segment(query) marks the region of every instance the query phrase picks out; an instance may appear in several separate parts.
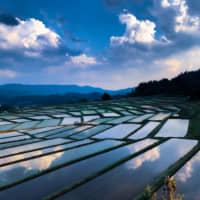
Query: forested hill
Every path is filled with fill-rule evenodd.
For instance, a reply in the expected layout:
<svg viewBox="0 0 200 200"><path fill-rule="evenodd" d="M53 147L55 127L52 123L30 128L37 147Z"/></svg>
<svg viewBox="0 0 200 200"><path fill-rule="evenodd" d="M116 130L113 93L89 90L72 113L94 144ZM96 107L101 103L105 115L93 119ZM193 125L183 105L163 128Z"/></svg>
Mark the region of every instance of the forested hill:
<svg viewBox="0 0 200 200"><path fill-rule="evenodd" d="M170 80L166 79L164 79L157 81L156 80L142 83L140 83L138 87L136 87L134 95L136 96L140 96L155 95L160 94L179 95L189 96L192 98L200 98L200 70L196 70L198 71L185 72L180 74L174 78Z"/></svg>

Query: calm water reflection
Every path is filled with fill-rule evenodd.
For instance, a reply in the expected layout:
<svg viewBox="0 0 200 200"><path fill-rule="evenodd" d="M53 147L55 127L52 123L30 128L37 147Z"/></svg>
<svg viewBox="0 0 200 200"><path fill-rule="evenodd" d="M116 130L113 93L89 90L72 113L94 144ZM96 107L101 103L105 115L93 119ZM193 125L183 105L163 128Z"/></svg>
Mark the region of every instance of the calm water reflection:
<svg viewBox="0 0 200 200"><path fill-rule="evenodd" d="M145 126L140 129L135 133L128 138L131 139L138 139L143 138L145 137L153 131L160 123L158 122L148 122Z"/></svg>
<svg viewBox="0 0 200 200"><path fill-rule="evenodd" d="M177 189L177 193L179 194L183 194L184 196L184 200L199 200L200 198L199 179L200 181L200 152L199 152L190 160L178 171L174 177L176 179ZM158 192L158 196L161 197L162 191L163 189L161 188Z"/></svg>
<svg viewBox="0 0 200 200"><path fill-rule="evenodd" d="M189 122L189 120L175 119L169 119L164 125L161 129L156 136L159 137L184 137L187 133Z"/></svg>
<svg viewBox="0 0 200 200"><path fill-rule="evenodd" d="M123 142L116 141L106 140L108 141L103 141L72 149L66 151L62 151L48 155L21 162L15 164L9 165L2 167L0 167L0 175L1 177L0 182L0 186L3 186L16 182L25 178L28 176L36 174L48 168L53 167L60 165L64 163L68 163L92 154L101 151L120 145ZM77 142L69 143L69 145L74 146L90 142L90 140L85 140ZM61 150L58 145L57 150ZM23 159L24 158L24 154L21 155Z"/></svg>
<svg viewBox="0 0 200 200"><path fill-rule="evenodd" d="M136 124L122 124L118 125L107 130L95 136L94 138L110 138L121 139L125 137L129 134L136 130L136 129L140 127L140 125Z"/></svg>
<svg viewBox="0 0 200 200"><path fill-rule="evenodd" d="M107 200L113 199L118 200L124 199L122 200L130 199L143 190L147 184L149 184L156 177L167 168L181 157L191 150L197 143L196 141L182 140L175 139L171 139L158 147L156 147L141 155L121 165L89 182L85 184L58 198L59 199L76 200L87 199L98 200L102 199Z"/></svg>
<svg viewBox="0 0 200 200"><path fill-rule="evenodd" d="M77 134L71 136L70 138L75 139L85 139L94 135L109 128L111 128L111 126L109 125L101 125L94 127L87 130L81 132Z"/></svg>
<svg viewBox="0 0 200 200"><path fill-rule="evenodd" d="M142 149L156 142L156 140L148 139L133 144L127 145L111 151L79 162L62 168L34 179L26 182L4 191L0 192L0 199L40 199L66 186L74 183L88 176L93 173L95 173L99 170L123 158L141 150Z"/></svg>

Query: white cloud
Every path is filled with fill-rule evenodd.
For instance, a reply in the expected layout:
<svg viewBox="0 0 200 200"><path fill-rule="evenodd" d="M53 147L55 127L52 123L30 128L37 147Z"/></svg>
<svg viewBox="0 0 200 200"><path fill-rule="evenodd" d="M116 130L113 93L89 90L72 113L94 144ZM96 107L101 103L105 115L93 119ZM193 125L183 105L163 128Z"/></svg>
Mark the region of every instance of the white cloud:
<svg viewBox="0 0 200 200"><path fill-rule="evenodd" d="M5 69L0 69L0 77L14 78L15 78L17 74L16 73L16 72L11 70Z"/></svg>
<svg viewBox="0 0 200 200"><path fill-rule="evenodd" d="M70 62L75 65L78 66L82 67L86 67L92 65L97 65L101 63L99 61L98 63L95 57L90 57L85 54L82 54L78 56L70 56Z"/></svg>
<svg viewBox="0 0 200 200"><path fill-rule="evenodd" d="M197 153L191 160L187 162L184 168L183 167L181 171L177 173L175 178L179 181L181 182L185 182L190 178L192 177L194 170L195 166L198 165L198 164L200 160L200 153Z"/></svg>
<svg viewBox="0 0 200 200"><path fill-rule="evenodd" d="M155 41L155 28L156 26L154 22L147 20L139 20L133 15L129 13L122 13L121 15L120 13L119 19L122 24L126 24L126 31L123 36L119 37L112 36L110 40L111 40L111 45L119 45L124 43L125 42L131 43L132 44L136 42L145 43L151 43Z"/></svg>
<svg viewBox="0 0 200 200"><path fill-rule="evenodd" d="M176 21L175 28L175 32L181 32L196 33L198 30L199 32L200 22L200 18L197 16L193 16L189 15L188 10L188 6L185 0L161 0L161 6L164 8L169 8L169 7L175 10L176 14L175 23Z"/></svg>
<svg viewBox="0 0 200 200"><path fill-rule="evenodd" d="M27 51L31 50L35 50L39 51L45 48L51 47L56 48L58 47L60 39L60 36L56 33L50 29L45 26L42 22L33 18L24 21L17 18L19 22L19 24L15 26L9 26L4 24L0 24L0 48L3 49L10 50L19 48L24 49L26 50L26 54L28 54L28 56L31 56L30 52ZM31 54L34 56L35 56L35 54Z"/></svg>
<svg viewBox="0 0 200 200"><path fill-rule="evenodd" d="M44 156L38 159L33 159L28 161L30 162L23 161L25 162L20 162L19 164L15 165L16 164L10 165L8 165L2 168L2 172L4 175L6 177L10 171L6 171L12 169L19 167L24 167L28 170L36 170L41 171L46 169L50 167L53 161L54 161L62 156L64 152L62 151L56 153ZM22 160L26 158L24 154L20 154L15 156L9 157L8 157L3 161L4 163L9 162L17 161L18 160ZM63 149L60 147L56 147L51 151L58 151ZM37 151L37 156L44 154L45 153L41 150L39 151ZM32 152L32 156L36 156L36 153ZM20 174L19 175L20 177Z"/></svg>
<svg viewBox="0 0 200 200"><path fill-rule="evenodd" d="M140 156L137 157L131 161L128 162L128 166L126 166L130 169L136 169L143 165L144 163L148 161L148 162L150 161L152 162L160 158L160 149L157 147L153 148L152 150L148 151Z"/></svg>
<svg viewBox="0 0 200 200"><path fill-rule="evenodd" d="M177 75L182 72L196 70L200 68L200 63L199 59L200 55L200 48L198 47L196 47L184 52L178 53L170 57L159 60L155 60L153 64L154 64L155 68L156 66L160 66L160 70L159 71L163 72L162 77L171 78Z"/></svg>

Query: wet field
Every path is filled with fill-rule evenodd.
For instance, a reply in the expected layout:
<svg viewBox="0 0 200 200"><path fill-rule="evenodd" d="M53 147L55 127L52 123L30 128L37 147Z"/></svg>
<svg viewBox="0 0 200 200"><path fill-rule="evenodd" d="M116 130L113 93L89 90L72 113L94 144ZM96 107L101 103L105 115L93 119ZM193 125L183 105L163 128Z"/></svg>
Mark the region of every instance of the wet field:
<svg viewBox="0 0 200 200"><path fill-rule="evenodd" d="M200 111L197 103L188 102L182 98L157 97L147 98L131 98L126 100L63 105L29 108L13 113L1 113L0 118L0 198L13 200L18 199L55 199L88 200L133 199L138 200L149 199L154 192L161 193L165 175L174 176L177 182L179 194L184 194L185 199L199 199L199 174L198 170L200 165L199 145L200 135L198 135L199 129ZM147 186L151 188L150 192L146 191Z"/></svg>

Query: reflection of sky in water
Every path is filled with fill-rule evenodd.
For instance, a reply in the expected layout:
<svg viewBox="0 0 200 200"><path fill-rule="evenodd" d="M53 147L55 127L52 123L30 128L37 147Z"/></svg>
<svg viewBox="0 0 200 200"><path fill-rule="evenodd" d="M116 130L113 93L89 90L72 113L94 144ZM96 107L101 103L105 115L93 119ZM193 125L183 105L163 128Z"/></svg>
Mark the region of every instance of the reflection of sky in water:
<svg viewBox="0 0 200 200"><path fill-rule="evenodd" d="M100 123L101 123L112 120L114 118L110 118L106 117L108 118L101 118L94 120L93 121L93 122Z"/></svg>
<svg viewBox="0 0 200 200"><path fill-rule="evenodd" d="M140 129L135 133L128 138L130 139L138 139L146 137L149 133L155 129L160 123L158 122L150 122L148 123L143 127Z"/></svg>
<svg viewBox="0 0 200 200"><path fill-rule="evenodd" d="M0 159L0 165L1 165L12 162L20 160L29 158L37 156L43 155L57 151L72 147L89 142L90 141L79 141L81 142L76 142L64 144L54 147L50 147L42 150L35 150L34 152L34 150L30 152L18 154L19 155L15 155L8 157L7 157Z"/></svg>
<svg viewBox="0 0 200 200"><path fill-rule="evenodd" d="M82 120L78 117L67 117L69 118L64 118L61 123L61 125L74 124L75 122L79 122Z"/></svg>
<svg viewBox="0 0 200 200"><path fill-rule="evenodd" d="M29 129L34 127L39 123L41 122L39 121L28 121L26 122L25 122L17 126L15 129L19 130L22 129Z"/></svg>
<svg viewBox="0 0 200 200"><path fill-rule="evenodd" d="M172 114L170 113L159 113L157 114L153 117L149 119L152 120L157 120L155 121L159 120L157 121L163 120L170 116Z"/></svg>
<svg viewBox="0 0 200 200"><path fill-rule="evenodd" d="M52 145L56 145L68 142L68 140L60 138L56 139L44 141L39 142L26 145L23 145L19 146L6 149L0 150L0 157L7 156L11 154L14 154L26 151L28 151L41 148L47 147Z"/></svg>
<svg viewBox="0 0 200 200"><path fill-rule="evenodd" d="M142 156L139 156L133 160L131 161L127 164L127 168L134 169L135 169L141 166L144 162L151 161L156 161L154 160L159 159L160 156L159 149L160 148L156 147L154 148L150 151L146 152L147 153L140 155Z"/></svg>
<svg viewBox="0 0 200 200"><path fill-rule="evenodd" d="M92 127L93 126L79 126L77 127L66 131L51 135L47 136L47 138L62 137L67 137L73 134L77 133L81 131L83 131Z"/></svg>
<svg viewBox="0 0 200 200"><path fill-rule="evenodd" d="M37 139L27 139L25 140L17 141L8 143L4 143L0 144L0 149L2 149L15 146L17 145L21 145L33 143L41 140Z"/></svg>
<svg viewBox="0 0 200 200"><path fill-rule="evenodd" d="M121 116L119 114L112 112L108 112L101 114L105 117L114 117Z"/></svg>
<svg viewBox="0 0 200 200"><path fill-rule="evenodd" d="M178 172L175 176L176 181L177 179L178 192L185 195L185 196L184 200L199 200L200 196L199 184L200 176L200 152L198 152L192 159L188 161L184 167L180 170Z"/></svg>
<svg viewBox="0 0 200 200"><path fill-rule="evenodd" d="M39 170L43 170L49 167L54 160L59 157L62 156L63 152L61 151L62 152L55 153L48 156L44 157L44 159L33 159L28 162L21 162L19 165L26 168L28 170L32 170L36 169ZM4 160L8 161L20 160L25 158L27 157L23 154L20 154L9 158ZM57 151L62 150L62 148L58 146L58 147L51 148L53 149L51 150ZM2 168L9 170L7 169L11 169L14 167L11 165L9 165L7 166ZM44 152L42 150L38 150L40 151L37 151L37 155L42 155ZM29 155L30 157L35 155L35 153L30 153ZM14 157L14 159L12 158Z"/></svg>
<svg viewBox="0 0 200 200"><path fill-rule="evenodd" d="M109 128L111 128L111 126L109 125L100 125L95 127L94 127L84 131L75 135L72 135L71 138L74 139L84 139L93 135L97 134L97 133Z"/></svg>
<svg viewBox="0 0 200 200"><path fill-rule="evenodd" d="M115 138L120 139L125 137L129 134L134 131L141 126L137 124L121 124L119 125L118 125L103 132L95 136L95 138Z"/></svg>
<svg viewBox="0 0 200 200"><path fill-rule="evenodd" d="M140 116L129 121L130 122L135 122L139 123L142 122L147 119L151 117L153 115L151 114L146 114L141 116Z"/></svg>
<svg viewBox="0 0 200 200"><path fill-rule="evenodd" d="M54 127L48 127L35 129L28 131L26 131L27 133L32 134L37 134L41 132L45 132L53 129L54 131L54 129L57 130L55 129L60 128L60 126L56 126Z"/></svg>
<svg viewBox="0 0 200 200"><path fill-rule="evenodd" d="M177 186L177 193L183 195L184 195L184 200L199 200L200 194L199 186L200 174L200 170L199 172L200 166L200 152L199 152L191 159L176 173L174 177L175 177ZM158 192L158 197L160 197L162 193L163 188L160 188Z"/></svg>
<svg viewBox="0 0 200 200"><path fill-rule="evenodd" d="M0 135L0 139L8 137L10 137L22 135L21 133L14 131L7 133L1 133Z"/></svg>
<svg viewBox="0 0 200 200"><path fill-rule="evenodd" d="M146 140L135 143L121 147L111 151L101 154L68 166L58 169L57 170L39 177L16 186L0 193L0 198L2 199L6 198L13 199L13 196L19 199L40 199L48 195L49 193L54 192L65 186L70 185L102 169L113 163L118 161L123 158L132 154L156 142L156 140L146 139ZM43 187L45 184L45 188Z"/></svg>
<svg viewBox="0 0 200 200"><path fill-rule="evenodd" d="M88 121L93 120L99 118L99 116L97 115L93 115L91 116L85 116L83 117L83 121Z"/></svg>
<svg viewBox="0 0 200 200"><path fill-rule="evenodd" d="M16 141L21 140L28 139L31 137L27 135L23 135L19 136L6 138L1 138L0 140L0 144L2 144L8 142Z"/></svg>
<svg viewBox="0 0 200 200"><path fill-rule="evenodd" d="M116 119L109 121L109 123L116 124L118 124L129 120L133 118L133 116L123 116L125 117L120 117Z"/></svg>
<svg viewBox="0 0 200 200"><path fill-rule="evenodd" d="M189 121L188 120L176 119L169 119L164 125L156 136L159 137L184 137L186 135L189 123Z"/></svg>
<svg viewBox="0 0 200 200"><path fill-rule="evenodd" d="M39 133L35 136L40 137L45 137L51 135L57 134L58 133L70 130L71 129L76 127L74 126L66 126L68 127L64 127L51 130Z"/></svg>
<svg viewBox="0 0 200 200"><path fill-rule="evenodd" d="M171 165L193 148L197 143L196 141L185 140L171 139L163 144L148 151L132 159L104 174L64 195L58 199L78 200L79 199L91 199L95 200L100 199L108 200L113 199L121 200L130 199L144 189L146 185L153 181L157 176L165 170ZM182 150L178 151L180 147Z"/></svg>
<svg viewBox="0 0 200 200"><path fill-rule="evenodd" d="M59 119L46 119L48 120L44 120L35 127L40 128L52 126L53 127L58 126L61 120Z"/></svg>
<svg viewBox="0 0 200 200"><path fill-rule="evenodd" d="M40 171L46 169L50 167L53 167L76 160L100 151L115 147L123 143L119 141L115 141L107 140L108 141L103 141L72 149L65 151L36 158L30 160L24 161L3 167L0 168L0 175L1 177L0 182L0 186L6 185L20 180L23 179L28 176L36 174ZM91 140L84 140L86 141L82 141L71 143L69 145L71 144L78 145L89 142ZM59 150L60 147L56 147L55 149ZM24 155L20 155L20 156L24 156L25 154Z"/></svg>

